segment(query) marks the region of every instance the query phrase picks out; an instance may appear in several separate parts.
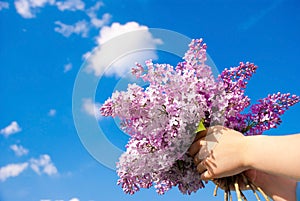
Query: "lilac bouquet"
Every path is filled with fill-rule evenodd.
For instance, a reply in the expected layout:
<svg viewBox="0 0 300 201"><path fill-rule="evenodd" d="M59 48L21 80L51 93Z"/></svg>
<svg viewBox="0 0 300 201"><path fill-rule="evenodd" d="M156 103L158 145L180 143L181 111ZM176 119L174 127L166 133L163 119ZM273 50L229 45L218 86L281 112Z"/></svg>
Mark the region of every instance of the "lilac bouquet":
<svg viewBox="0 0 300 201"><path fill-rule="evenodd" d="M120 178L118 182L122 187L125 193L133 194L141 188L150 188L153 184L159 194L163 194L176 185L183 194L190 194L205 186L199 178L199 174L193 162L193 158L186 153L198 132L212 125L223 125L241 132L247 135L259 135L264 131L277 126L281 121L280 116L291 106L299 101L299 97L294 95L277 93L261 100L250 107L249 112L245 112L245 108L250 105L250 100L244 93L247 83L257 68L253 63L241 63L235 68L225 69L216 79L213 75L211 67L206 64L206 45L200 38L191 42L182 62L178 63L176 67L166 64L153 64L151 60L146 61L145 65L137 64L132 70L132 74L149 84L145 87L134 84L128 85L127 91L114 92L111 98L105 101L100 110L103 116L118 117L121 121L121 128L131 137L126 147L126 152L122 154L117 165L117 172ZM231 192L227 189L226 193Z"/></svg>

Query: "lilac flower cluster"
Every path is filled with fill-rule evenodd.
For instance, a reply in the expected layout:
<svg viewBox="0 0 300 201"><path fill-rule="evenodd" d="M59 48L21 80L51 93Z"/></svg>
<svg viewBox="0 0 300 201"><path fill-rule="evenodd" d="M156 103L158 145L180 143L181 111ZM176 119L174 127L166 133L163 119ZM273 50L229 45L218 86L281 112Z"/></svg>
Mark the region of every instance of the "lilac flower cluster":
<svg viewBox="0 0 300 201"><path fill-rule="evenodd" d="M246 123L245 119L247 118L247 114L243 114L241 113L244 109L250 105L250 101L249 97L245 95L245 89L248 81L252 76L255 72L258 67L253 64L248 62L246 63L240 62L239 66L228 69L225 68L219 76L218 79L224 83L225 87L226 94L228 99L228 106L224 114L225 119L224 125L227 127L232 128L239 131L246 127Z"/></svg>
<svg viewBox="0 0 300 201"><path fill-rule="evenodd" d="M246 135L255 135L262 134L264 130L268 130L272 128L277 128L277 127L282 121L279 115L283 115L285 111L289 109L289 107L299 102L299 96L293 95L289 93L283 94L279 92L277 94L269 95L265 98L261 99L258 104L255 104L251 106L251 112L248 116L247 120L248 124L248 130L244 131Z"/></svg>
<svg viewBox="0 0 300 201"><path fill-rule="evenodd" d="M259 103L255 104L250 107L250 112L246 113L243 113L244 109L250 105L250 101L249 97L244 94L247 82L252 76L256 72L257 66L249 62L245 63L241 62L238 67L233 67L229 69L224 69L220 75L219 75L218 79L224 83L226 93L228 100L228 106L224 115L225 119L224 124L225 126L236 130L241 132L245 135L258 135L263 133L263 132L272 128L275 128L282 122L280 116L284 114L285 111L289 109L289 107L299 102L299 96L293 95L289 93L283 94L279 92L277 94L269 95L265 98L258 100Z"/></svg>
<svg viewBox="0 0 300 201"><path fill-rule="evenodd" d="M121 121L121 125L125 132L131 136L131 139L127 145L127 150L120 158L118 165L119 182L122 186L125 192L132 194L142 188L149 188L154 182L158 193L162 194L173 186L178 186L183 193L190 193L195 191L203 186L191 158L185 154L195 136L195 131L201 119L207 118L215 122L220 121L222 116L220 111L224 111L227 106L227 101L226 96L222 82L216 82L210 67L205 64L206 58L206 46L201 40L193 40L187 53L185 54L184 61L178 64L175 68L167 64L153 64L151 60L145 62L145 66L138 64L133 68L132 73L138 78L142 79L150 85L145 89L135 84L129 85L127 91L117 92L113 93L112 97L105 102L101 109L102 115L107 116L119 117Z"/></svg>
<svg viewBox="0 0 300 201"><path fill-rule="evenodd" d="M175 68L168 64L155 64L150 60L145 62L145 66L138 64L132 70L132 74L150 84L144 88L135 84L128 85L127 91L114 92L111 98L105 101L100 110L102 115L120 118L122 130L130 135L130 140L126 146L126 152L122 154L117 165L119 178L118 182L126 193L133 194L141 188L150 188L153 184L159 194L163 194L176 185L182 193L189 194L204 187L191 157L186 153L195 137L195 131L200 121L206 126L221 124L249 135L260 134L265 130L275 127L281 122L280 117L289 107L299 101L299 97L288 94L275 94L259 101L259 103L252 106L249 113L241 113L250 105L250 100L244 93L247 83L257 68L253 63L241 63L236 67L224 70L216 80L213 75L211 68L206 63L206 45L200 38L191 42L182 62L178 63Z"/></svg>

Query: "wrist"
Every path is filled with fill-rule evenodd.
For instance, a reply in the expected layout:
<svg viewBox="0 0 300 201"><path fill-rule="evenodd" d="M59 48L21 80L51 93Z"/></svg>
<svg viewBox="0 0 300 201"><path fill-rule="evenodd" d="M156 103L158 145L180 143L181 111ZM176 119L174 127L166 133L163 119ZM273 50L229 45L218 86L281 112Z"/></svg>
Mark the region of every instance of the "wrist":
<svg viewBox="0 0 300 201"><path fill-rule="evenodd" d="M271 198L275 201L300 201L296 199L296 181L287 177L283 177L285 176L271 174L256 170L252 171L248 171L246 175L251 178L251 182L252 182L257 186L258 186ZM255 174L252 173L255 171Z"/></svg>
<svg viewBox="0 0 300 201"><path fill-rule="evenodd" d="M263 139L267 136L245 136L243 140L242 158L243 166L247 169L256 169L256 163L258 155L257 151L259 150L259 146L263 146Z"/></svg>

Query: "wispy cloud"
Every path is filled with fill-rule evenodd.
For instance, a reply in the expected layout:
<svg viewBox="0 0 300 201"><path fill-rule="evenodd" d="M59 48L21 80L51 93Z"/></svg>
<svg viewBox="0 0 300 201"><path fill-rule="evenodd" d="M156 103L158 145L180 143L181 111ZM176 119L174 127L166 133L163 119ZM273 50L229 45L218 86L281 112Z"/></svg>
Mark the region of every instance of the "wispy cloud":
<svg viewBox="0 0 300 201"><path fill-rule="evenodd" d="M17 133L21 131L21 128L16 121L12 121L14 122L11 122L11 124L4 128L0 130L0 134L5 135L3 136L7 137L13 134Z"/></svg>
<svg viewBox="0 0 300 201"><path fill-rule="evenodd" d="M157 57L156 53L153 49L158 45L163 43L161 40L153 37L149 30L147 26L140 25L136 22L129 22L125 24L114 23L110 26L106 26L101 29L98 37L97 38L97 46L91 51L86 53L83 57L87 59L87 71L94 72L95 76L99 76L103 73L106 75L115 75L120 77L129 72L132 66L134 66L135 62L142 62L147 59L156 59ZM110 62L114 61L114 63ZM117 37L122 36L124 37Z"/></svg>
<svg viewBox="0 0 300 201"><path fill-rule="evenodd" d="M14 4L17 11L23 18L31 19L29 18L35 18L37 13L44 7L48 5L52 6L56 6L58 10L63 11L80 11L85 13L88 19L83 19L72 24L66 24L62 21L58 20L54 22L57 26L53 29L59 33L66 37L68 37L73 34L78 35L82 37L88 37L89 31L93 28L98 29L104 26L110 22L111 16L109 13L104 13L100 19L97 14L99 10L104 4L100 1L96 2L94 6L86 9L84 1L80 0L66 0L62 1L50 0L15 0ZM9 7L9 3L0 1L0 10L4 9Z"/></svg>
<svg viewBox="0 0 300 201"><path fill-rule="evenodd" d="M0 181L2 181L2 182L11 177L15 177L22 173L28 166L28 165L27 161L26 163L13 164L9 164L5 166L0 168Z"/></svg>
<svg viewBox="0 0 300 201"><path fill-rule="evenodd" d="M9 9L9 3L7 2L0 1L0 11L4 9Z"/></svg>
<svg viewBox="0 0 300 201"><path fill-rule="evenodd" d="M17 11L22 17L27 18L32 18L36 17L36 13L40 11L40 9L46 6L46 5L57 6L57 8L61 11L69 10L70 11L84 10L85 6L84 2L80 0L67 0L63 1L47 0L15 0L14 4ZM5 7L8 4L4 4Z"/></svg>
<svg viewBox="0 0 300 201"><path fill-rule="evenodd" d="M69 72L72 68L72 66L73 68L72 63L66 63L68 64L64 65L64 73L65 73Z"/></svg>
<svg viewBox="0 0 300 201"><path fill-rule="evenodd" d="M270 12L278 7L283 0L278 0L274 1L269 1L272 2L271 5L266 8L262 10L257 12L258 13L252 13L254 14L250 16L249 19L242 23L239 27L239 29L244 31L249 29L257 23L262 19Z"/></svg>
<svg viewBox="0 0 300 201"><path fill-rule="evenodd" d="M39 159L34 159L34 158L30 160L30 166L34 172L35 172L39 175L42 175L40 174L44 173L48 175L53 175L58 173L57 169L54 164L53 164L49 155L45 154L43 155L41 155Z"/></svg>
<svg viewBox="0 0 300 201"><path fill-rule="evenodd" d="M29 151L27 151L29 150L23 147L24 146L13 144L15 145L11 145L10 148L10 149L14 151L15 155L20 156L18 157L25 155L27 155Z"/></svg>
<svg viewBox="0 0 300 201"><path fill-rule="evenodd" d="M88 22L86 20L82 20L77 22L73 25L69 25L65 24L60 21L56 21L55 24L59 26L57 28L56 26L54 30L59 33L66 37L68 37L72 35L73 34L81 35L82 37L86 37L88 36L89 28L90 30Z"/></svg>
<svg viewBox="0 0 300 201"><path fill-rule="evenodd" d="M103 14L101 19L99 18L95 15L93 16L94 15L89 16L91 17L90 20L92 26L96 28L100 28L109 23L111 19L111 15L108 13L104 13L106 14Z"/></svg>
<svg viewBox="0 0 300 201"><path fill-rule="evenodd" d="M90 7L91 8L88 8L86 12L88 16L92 17L91 18L97 15L98 10L105 5L104 4L104 3L100 1L98 1L95 5Z"/></svg>
<svg viewBox="0 0 300 201"><path fill-rule="evenodd" d="M81 201L77 198L73 198L68 201Z"/></svg>
<svg viewBox="0 0 300 201"><path fill-rule="evenodd" d="M55 24L59 26L54 28L54 30L59 33L66 37L68 37L72 35L72 34L76 34L81 36L83 37L87 37L90 30L94 28L94 29L98 29L106 25L110 22L112 16L108 13L104 13L101 18L98 18L98 14L97 14L100 8L104 5L102 2L98 2L93 6L87 9L84 9L84 3L79 3L82 1L80 0L69 0L65 2L68 6L70 9L74 7L79 8L76 10L81 10L86 14L89 19L87 20L82 20L77 22L73 24L66 24L60 21L56 21Z"/></svg>
<svg viewBox="0 0 300 201"><path fill-rule="evenodd" d="M93 28L100 28L109 23L110 19L111 19L111 15L107 13L103 14L103 15L101 19L97 18L97 16L95 15L90 15L93 17L90 17L90 21L84 20L79 21L72 25L64 24L64 23L60 21L56 21L55 24L58 25L58 26L54 28L55 31L61 34L66 37L68 37L74 34L80 35L82 37L88 37L88 35L89 31Z"/></svg>
<svg viewBox="0 0 300 201"><path fill-rule="evenodd" d="M81 101L83 101L82 108L85 113L91 116L94 116L98 121L101 117L99 110L101 106L101 104L100 103L96 103L90 98L86 98Z"/></svg>
<svg viewBox="0 0 300 201"><path fill-rule="evenodd" d="M39 175L46 174L50 176L58 173L57 169L51 160L50 156L46 154L42 155L40 155L40 157L36 159L37 158L33 158L26 162L22 163L10 164L0 167L0 181L3 182L7 180L8 178L12 177L16 177L18 176L25 170L29 167L37 174ZM22 147L23 146L12 145L10 148L18 155L20 156L28 153L28 150Z"/></svg>
<svg viewBox="0 0 300 201"><path fill-rule="evenodd" d="M91 25L95 27L95 28L99 28L104 26L104 25L108 24L111 19L111 15L108 13L103 14L102 18L100 19L97 14L98 10L103 6L104 6L103 2L97 2L95 5L86 10L86 13L90 18Z"/></svg>
<svg viewBox="0 0 300 201"><path fill-rule="evenodd" d="M47 5L53 5L55 4L55 0L15 0L14 4L17 11L22 17L27 18L34 18L39 10L41 8Z"/></svg>
<svg viewBox="0 0 300 201"><path fill-rule="evenodd" d="M59 10L63 11L67 10L71 11L84 10L85 6L85 3L83 1L79 0L64 0L66 1L62 1L56 2L56 4Z"/></svg>
<svg viewBox="0 0 300 201"><path fill-rule="evenodd" d="M52 117L56 115L57 111L54 109L50 109L48 113L48 116Z"/></svg>

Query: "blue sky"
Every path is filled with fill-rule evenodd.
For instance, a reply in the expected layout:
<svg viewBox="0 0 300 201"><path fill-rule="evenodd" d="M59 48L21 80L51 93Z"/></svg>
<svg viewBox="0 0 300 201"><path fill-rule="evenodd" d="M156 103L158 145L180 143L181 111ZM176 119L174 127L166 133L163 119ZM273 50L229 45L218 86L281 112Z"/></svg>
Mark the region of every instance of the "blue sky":
<svg viewBox="0 0 300 201"><path fill-rule="evenodd" d="M219 71L226 67L235 66L241 61L251 61L259 66L246 91L253 103L258 99L265 97L268 93L287 92L300 95L300 85L298 76L300 64L300 26L299 1L294 0L254 1L222 0L202 1L190 0L182 1L136 0L92 1L70 0L65 1L53 0L18 0L4 1L0 0L0 56L1 60L0 89L1 93L0 116L0 201L97 201L108 200L112 201L167 200L222 200L222 193L216 198L212 197L213 185L209 184L206 189L200 190L190 196L182 195L175 188L163 196L158 196L153 189L142 191L133 196L125 195L116 183L117 176L112 166L123 149L128 137L119 130L114 120L101 118L94 110L116 89L123 89L128 80L125 76L134 59L141 60L152 58L159 62L167 62L175 65L179 60L178 56L155 50L169 44L167 38L179 33L173 45L180 40L179 47L184 48L186 38L203 38L208 45L208 52ZM296 105L284 115L280 128L264 133L268 135L279 135L299 132L298 114L300 113L300 105ZM126 50L126 44L131 49L149 47L151 51L142 51L127 57L122 57L111 65L107 71L102 68L111 59ZM136 43L125 41L114 41L113 36L133 30L142 31L133 37ZM105 52L105 43L113 41L116 46L113 52ZM172 31L159 35L156 28ZM255 199L250 193L249 200ZM100 61L95 55L102 56ZM88 61L84 60L91 54Z"/></svg>

